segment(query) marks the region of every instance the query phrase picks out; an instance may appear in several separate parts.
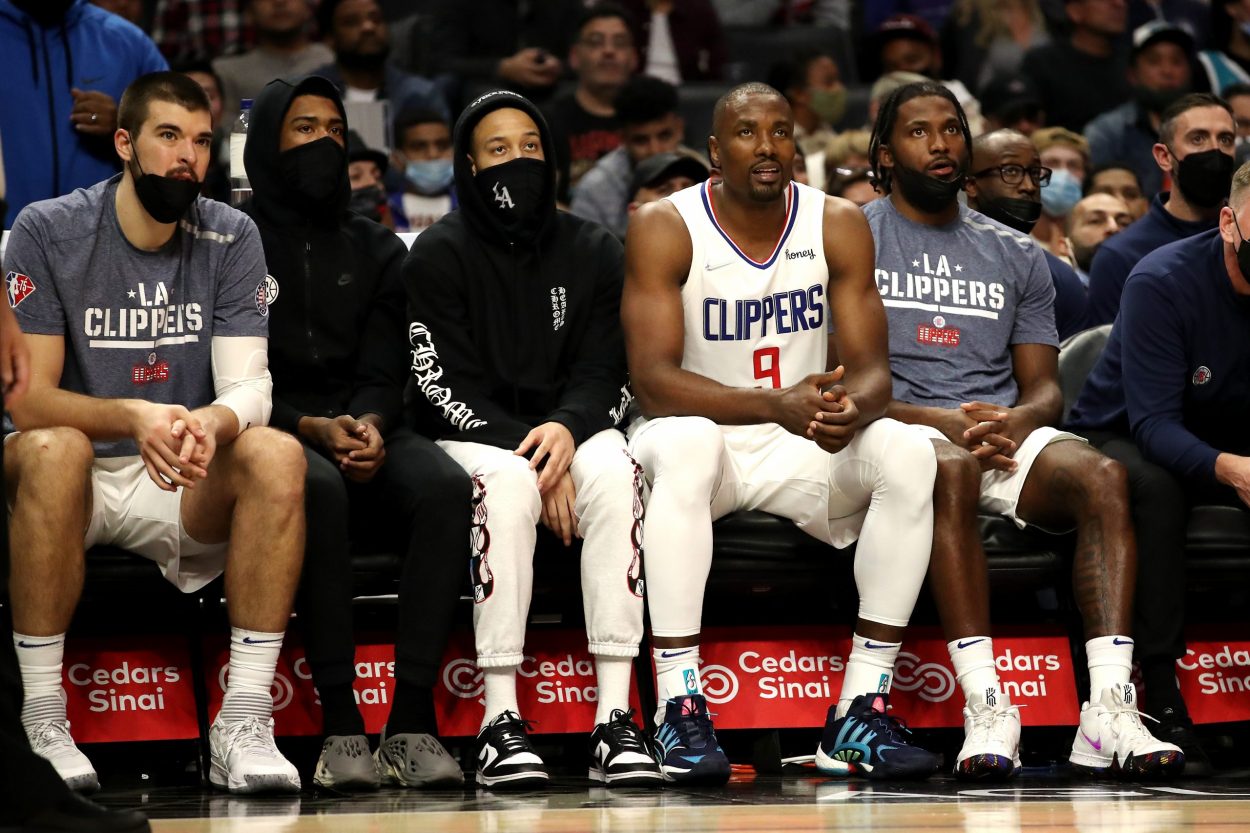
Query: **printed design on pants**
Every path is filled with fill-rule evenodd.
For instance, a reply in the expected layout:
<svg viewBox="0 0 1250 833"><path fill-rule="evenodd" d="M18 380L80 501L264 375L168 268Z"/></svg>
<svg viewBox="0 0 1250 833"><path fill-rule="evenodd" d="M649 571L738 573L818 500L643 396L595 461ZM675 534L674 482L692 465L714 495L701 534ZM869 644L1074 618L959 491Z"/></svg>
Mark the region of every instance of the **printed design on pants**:
<svg viewBox="0 0 1250 833"><path fill-rule="evenodd" d="M633 486L633 523L631 529L631 543L633 554L627 577L627 585L631 593L641 599L644 595L644 580L642 576L642 529L644 513L643 495L643 469L626 450L622 450L634 469Z"/></svg>
<svg viewBox="0 0 1250 833"><path fill-rule="evenodd" d="M493 576L488 563L490 536L487 524L486 489L482 480L477 476L472 476L473 490L471 505L472 516L470 532L470 578L473 586L474 600L476 604L484 603L493 593Z"/></svg>

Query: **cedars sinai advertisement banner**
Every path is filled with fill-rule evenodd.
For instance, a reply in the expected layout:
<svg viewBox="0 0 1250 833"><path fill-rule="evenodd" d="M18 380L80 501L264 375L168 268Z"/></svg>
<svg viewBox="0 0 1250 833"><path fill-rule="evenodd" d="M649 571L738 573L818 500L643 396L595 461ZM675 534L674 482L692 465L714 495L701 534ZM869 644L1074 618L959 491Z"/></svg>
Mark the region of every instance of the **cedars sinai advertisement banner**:
<svg viewBox="0 0 1250 833"><path fill-rule="evenodd" d="M197 738L196 702L188 647L185 640L171 637L138 637L106 640L70 638L66 643L63 667L63 683L67 696L67 711L75 740L82 743L142 740L177 740Z"/></svg>

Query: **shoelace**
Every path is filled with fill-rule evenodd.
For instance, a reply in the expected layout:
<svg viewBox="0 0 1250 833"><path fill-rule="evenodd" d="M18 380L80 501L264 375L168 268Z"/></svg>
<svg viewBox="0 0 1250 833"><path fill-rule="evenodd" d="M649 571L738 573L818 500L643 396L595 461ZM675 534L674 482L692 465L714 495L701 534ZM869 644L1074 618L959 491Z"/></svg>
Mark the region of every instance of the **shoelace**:
<svg viewBox="0 0 1250 833"><path fill-rule="evenodd" d="M997 741L1006 741L1005 735L997 731L1003 727L1003 723L998 718L1006 718L1010 708L1026 708L1028 704L1013 704L1005 707L991 706L981 703L968 706L972 722L972 730L969 735L977 731L983 731Z"/></svg>
<svg viewBox="0 0 1250 833"><path fill-rule="evenodd" d="M72 746L73 742L68 727L64 721L54 720L38 724L38 728L34 734L32 745L61 745L68 744Z"/></svg>
<svg viewBox="0 0 1250 833"><path fill-rule="evenodd" d="M1126 734L1134 740L1140 740L1145 741L1154 740L1153 736L1141 720L1133 718L1145 718L1159 724L1159 720L1127 704L1120 704L1115 707L1106 709L1107 714L1111 716L1112 724L1116 727L1117 735L1124 730L1120 728L1127 721L1129 730ZM1121 718L1128 718L1122 721Z"/></svg>
<svg viewBox="0 0 1250 833"><path fill-rule="evenodd" d="M905 736L910 736L912 733L903 719L894 716L886 712L869 711L866 717L861 718L865 723L877 725L879 732L885 735L888 739L897 743L906 743Z"/></svg>
<svg viewBox="0 0 1250 833"><path fill-rule="evenodd" d="M250 717L236 723L228 724L227 730L232 744L242 751L257 752L272 756L275 751L274 743L269 731L268 721L257 717Z"/></svg>
<svg viewBox="0 0 1250 833"><path fill-rule="evenodd" d="M608 725L609 731L614 739L626 750L650 755L650 748L649 743L633 720L635 712L632 708L624 712L617 710Z"/></svg>
<svg viewBox="0 0 1250 833"><path fill-rule="evenodd" d="M696 748L708 745L714 737L714 728L709 714L699 714L695 715L683 715L677 724L678 733L684 745Z"/></svg>
<svg viewBox="0 0 1250 833"><path fill-rule="evenodd" d="M529 742L525 732L533 730L535 724L531 721L522 719L515 712L505 712L500 721L495 727L497 731L497 743L509 752L526 751L529 747Z"/></svg>

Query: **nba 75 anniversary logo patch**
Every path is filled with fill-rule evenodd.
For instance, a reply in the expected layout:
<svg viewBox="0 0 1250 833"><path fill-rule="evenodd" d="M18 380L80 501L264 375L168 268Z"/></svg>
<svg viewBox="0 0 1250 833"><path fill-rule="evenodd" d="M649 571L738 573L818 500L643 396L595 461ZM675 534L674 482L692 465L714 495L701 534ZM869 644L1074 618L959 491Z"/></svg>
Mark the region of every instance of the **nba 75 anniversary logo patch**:
<svg viewBox="0 0 1250 833"><path fill-rule="evenodd" d="M10 307L15 308L21 304L25 299L35 292L36 288L33 282L29 276L11 270L6 276L6 285Z"/></svg>

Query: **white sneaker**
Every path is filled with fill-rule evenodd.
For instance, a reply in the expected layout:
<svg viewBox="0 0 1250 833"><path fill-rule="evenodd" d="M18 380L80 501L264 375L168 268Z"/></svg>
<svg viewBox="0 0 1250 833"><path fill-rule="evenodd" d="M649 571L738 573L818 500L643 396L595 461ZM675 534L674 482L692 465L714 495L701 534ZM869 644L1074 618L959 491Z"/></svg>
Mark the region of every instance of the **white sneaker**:
<svg viewBox="0 0 1250 833"><path fill-rule="evenodd" d="M1005 780L1017 774L1021 767L1019 748L1021 725L1018 707L1011 704L1007 694L990 689L983 695L974 693L963 710L965 734L965 741L958 755L954 773L960 780Z"/></svg>
<svg viewBox="0 0 1250 833"><path fill-rule="evenodd" d="M301 785L300 778L296 769L279 751L274 740L272 719L264 720L254 717L239 721L223 722L219 716L211 726L209 739L211 763L209 779L214 786L236 793L277 792L299 792Z"/></svg>
<svg viewBox="0 0 1250 833"><path fill-rule="evenodd" d="M1098 700L1084 704L1069 761L1079 768L1101 774L1111 774L1132 777L1168 776L1180 774L1184 766L1184 754L1179 747L1156 739L1141 721L1142 713L1135 708L1135 687L1131 684L1105 688Z"/></svg>
<svg viewBox="0 0 1250 833"><path fill-rule="evenodd" d="M69 788L78 792L91 793L99 790L99 779L94 767L84 754L77 748L70 733L70 721L57 719L40 722L26 728L26 734L33 751L50 762Z"/></svg>

